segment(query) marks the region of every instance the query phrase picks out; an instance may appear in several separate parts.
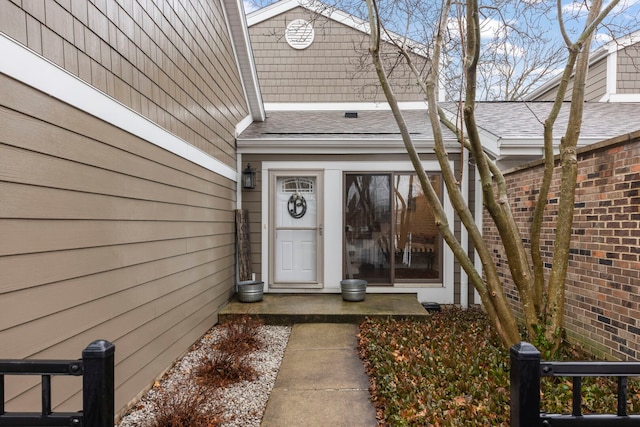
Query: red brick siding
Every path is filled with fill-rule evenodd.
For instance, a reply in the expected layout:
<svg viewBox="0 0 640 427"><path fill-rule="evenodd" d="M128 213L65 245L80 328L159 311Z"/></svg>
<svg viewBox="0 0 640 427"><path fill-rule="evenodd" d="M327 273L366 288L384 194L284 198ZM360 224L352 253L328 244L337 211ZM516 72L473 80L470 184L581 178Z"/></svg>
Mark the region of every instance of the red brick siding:
<svg viewBox="0 0 640 427"><path fill-rule="evenodd" d="M635 133L579 150L574 225L566 289L565 325L569 339L578 341L595 353L618 359L640 359L640 132ZM506 174L511 204L523 238L528 243L530 223L543 169L538 163ZM486 212L484 235L493 253L508 296L514 308L519 309L519 296L510 278L504 250ZM557 174L550 191L541 243L546 270L551 266L552 259L559 178Z"/></svg>

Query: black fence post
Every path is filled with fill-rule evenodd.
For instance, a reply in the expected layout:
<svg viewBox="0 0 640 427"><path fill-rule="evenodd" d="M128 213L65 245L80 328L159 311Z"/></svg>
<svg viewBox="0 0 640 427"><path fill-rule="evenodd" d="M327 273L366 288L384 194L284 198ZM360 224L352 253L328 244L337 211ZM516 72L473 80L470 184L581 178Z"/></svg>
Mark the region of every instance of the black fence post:
<svg viewBox="0 0 640 427"><path fill-rule="evenodd" d="M94 427L113 427L114 423L114 360L115 346L108 341L102 340L97 340L88 345L83 351L82 355L84 368L83 379L83 401L84 425Z"/></svg>
<svg viewBox="0 0 640 427"><path fill-rule="evenodd" d="M510 352L511 365L510 378L510 399L511 397L510 407L511 427L538 427L540 424L540 366L541 356L539 351L531 344L525 342L521 342L511 347Z"/></svg>

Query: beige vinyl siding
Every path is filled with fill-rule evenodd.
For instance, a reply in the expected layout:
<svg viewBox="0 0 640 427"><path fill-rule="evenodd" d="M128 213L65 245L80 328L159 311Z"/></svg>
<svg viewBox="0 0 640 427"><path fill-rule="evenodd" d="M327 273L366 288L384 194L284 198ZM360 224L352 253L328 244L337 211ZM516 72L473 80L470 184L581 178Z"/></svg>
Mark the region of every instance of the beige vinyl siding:
<svg viewBox="0 0 640 427"><path fill-rule="evenodd" d="M251 26L249 31L264 102L359 102L386 101L381 90L368 51L368 35L348 26L319 15L315 15L303 8L297 8ZM313 24L315 31L314 41L307 49L297 50L287 44L284 34L287 24L296 19L305 19ZM424 97L406 67L398 66L391 76L399 101L422 101ZM421 59L416 57L417 66L420 70ZM397 60L397 53L394 53L389 60Z"/></svg>
<svg viewBox="0 0 640 427"><path fill-rule="evenodd" d="M640 44L636 44L618 51L617 62L617 93L622 94L636 94L640 93Z"/></svg>
<svg viewBox="0 0 640 427"><path fill-rule="evenodd" d="M597 102L606 94L607 60L605 56L604 58L590 65L587 78L585 82L585 101L590 102ZM546 92L537 96L534 101L554 101L558 89L558 85L555 85ZM573 88L573 75L569 82L564 100L565 101L570 101Z"/></svg>
<svg viewBox="0 0 640 427"><path fill-rule="evenodd" d="M607 62L606 58L604 58L589 66L587 78L585 84L585 101L590 102L598 102L606 94L607 76ZM568 92L567 100L570 100L571 93Z"/></svg>
<svg viewBox="0 0 640 427"><path fill-rule="evenodd" d="M533 101L552 101L555 99L555 95L559 87L555 86L553 87L547 91L537 96Z"/></svg>
<svg viewBox="0 0 640 427"><path fill-rule="evenodd" d="M76 359L91 341L104 338L116 344L116 411L122 411L216 321L219 309L232 297L235 278L235 231L236 183L142 139L0 73L0 340L0 358L51 358ZM220 2L200 1L161 3L141 1L38 1L14 2L0 0L0 31L78 77L188 143L235 169L235 126L249 114ZM7 378L7 410L37 410L41 402L37 377ZM56 410L77 410L81 408L80 379L54 378L53 405Z"/></svg>
<svg viewBox="0 0 640 427"><path fill-rule="evenodd" d="M8 78L1 77L0 92L4 104L0 109L0 236L0 339L5 343L0 350L0 358L77 358L89 341L106 338L116 344L116 411L128 404L217 320L217 310L232 296L235 273L234 232L235 183L191 163ZM38 403L39 389L34 378L8 381L6 394L10 409L33 409ZM54 407L76 411L80 406L79 382L61 380L54 384Z"/></svg>
<svg viewBox="0 0 640 427"><path fill-rule="evenodd" d="M16 40L188 142L235 169L235 126L248 112L228 32L220 2L201 0L187 2L163 3L140 1L121 2L111 1L24 1L22 7L7 0L0 0L0 30Z"/></svg>

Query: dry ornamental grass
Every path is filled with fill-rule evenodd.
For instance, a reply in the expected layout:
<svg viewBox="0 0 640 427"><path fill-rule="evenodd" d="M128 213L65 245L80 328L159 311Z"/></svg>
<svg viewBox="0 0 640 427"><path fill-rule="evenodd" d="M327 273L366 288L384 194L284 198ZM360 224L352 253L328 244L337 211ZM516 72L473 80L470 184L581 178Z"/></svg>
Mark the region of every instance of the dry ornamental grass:
<svg viewBox="0 0 640 427"><path fill-rule="evenodd" d="M202 337L154 386L122 419L116 427L258 427L285 350L291 328L286 326L266 326L247 317L237 321L215 326Z"/></svg>

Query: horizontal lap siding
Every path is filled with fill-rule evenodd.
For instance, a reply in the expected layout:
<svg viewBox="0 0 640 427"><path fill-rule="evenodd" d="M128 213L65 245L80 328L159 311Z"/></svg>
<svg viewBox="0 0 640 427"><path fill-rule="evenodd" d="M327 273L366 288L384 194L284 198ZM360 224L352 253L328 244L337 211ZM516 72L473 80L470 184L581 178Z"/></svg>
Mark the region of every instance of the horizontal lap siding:
<svg viewBox="0 0 640 427"><path fill-rule="evenodd" d="M588 75L585 84L585 102L597 102L606 94L607 76L607 59L603 58L589 65ZM546 92L537 96L535 101L554 101L559 87L556 85L551 88ZM572 75L566 90L564 101L571 101L574 80Z"/></svg>
<svg viewBox="0 0 640 427"><path fill-rule="evenodd" d="M607 86L607 63L606 58L590 65L586 82L585 83L585 101L590 102L598 102L606 94ZM569 92L566 100L570 100L571 93Z"/></svg>
<svg viewBox="0 0 640 427"><path fill-rule="evenodd" d="M108 339L116 344L116 412L124 409L217 320L217 312L232 295L235 273L234 209L236 205L235 182L185 160L161 148L0 74L0 340L0 358L78 358L86 345L96 339ZM205 1L157 5L153 2L74 1L16 2L0 0L0 31L36 52L212 157L235 169L235 127L248 113L220 3ZM8 410L34 410L40 405L38 378L25 377L7 380ZM79 379L55 378L53 400L56 410L77 410L81 406Z"/></svg>
<svg viewBox="0 0 640 427"><path fill-rule="evenodd" d="M84 347L94 339L107 339L116 343L116 409L124 406L216 321L217 310L231 296L234 276L234 228L235 184L152 146L9 79L3 79L3 95L19 90L21 102L0 108L0 192L3 202L0 206L0 334L3 343L0 358L77 358ZM7 384L7 396L15 408L27 409L39 392L34 379L21 379ZM80 399L76 382L62 380L54 395L54 405L76 410ZM38 118L15 107L38 105ZM100 132L80 132L92 128L92 121Z"/></svg>
<svg viewBox="0 0 640 427"><path fill-rule="evenodd" d="M248 114L246 103L220 3L203 0L171 4L142 1L119 2L113 1L26 1L21 7L7 0L0 0L0 30L24 45L188 142L230 166L235 167L234 126Z"/></svg>

